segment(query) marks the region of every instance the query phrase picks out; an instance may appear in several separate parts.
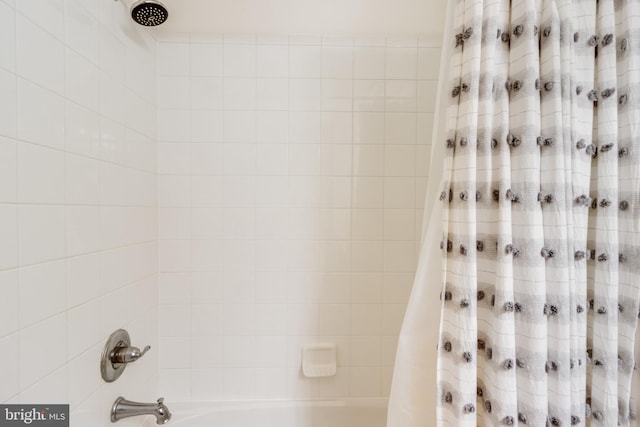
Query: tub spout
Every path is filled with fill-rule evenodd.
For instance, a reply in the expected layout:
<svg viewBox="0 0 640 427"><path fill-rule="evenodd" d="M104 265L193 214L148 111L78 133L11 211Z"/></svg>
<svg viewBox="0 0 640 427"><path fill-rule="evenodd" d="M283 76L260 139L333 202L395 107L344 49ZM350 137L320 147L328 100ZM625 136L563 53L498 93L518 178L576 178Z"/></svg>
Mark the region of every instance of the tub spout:
<svg viewBox="0 0 640 427"><path fill-rule="evenodd" d="M156 418L156 423L159 425L166 424L171 418L171 414L168 408L164 404L164 398L159 398L156 403L144 403L129 401L122 397L118 397L112 406L111 415L111 422L115 422L128 417L143 415L154 415Z"/></svg>

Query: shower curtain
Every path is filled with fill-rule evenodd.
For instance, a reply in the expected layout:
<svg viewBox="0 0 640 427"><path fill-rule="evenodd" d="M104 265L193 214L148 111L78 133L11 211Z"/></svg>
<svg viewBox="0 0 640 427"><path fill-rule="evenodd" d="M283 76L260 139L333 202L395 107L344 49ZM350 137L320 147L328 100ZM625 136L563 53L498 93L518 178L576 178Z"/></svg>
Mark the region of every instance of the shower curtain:
<svg viewBox="0 0 640 427"><path fill-rule="evenodd" d="M388 427L434 426L471 426L637 426L638 404L633 395L638 393L634 347L640 308L640 3L636 0L453 0L449 2L449 29L445 34L448 68L440 103L449 105L436 123L445 123L442 132L436 132L433 166L442 164L440 187L427 196L429 224L424 234L420 262L399 342L389 407ZM438 339L430 342L435 326L436 298L442 306ZM437 358L437 375L429 368L433 358Z"/></svg>

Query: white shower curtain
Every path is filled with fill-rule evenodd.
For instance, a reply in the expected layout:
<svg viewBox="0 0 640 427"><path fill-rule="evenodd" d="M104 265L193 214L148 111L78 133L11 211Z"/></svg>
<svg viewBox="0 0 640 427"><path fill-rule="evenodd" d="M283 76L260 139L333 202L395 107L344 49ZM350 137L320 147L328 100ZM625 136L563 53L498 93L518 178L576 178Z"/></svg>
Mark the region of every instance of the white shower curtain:
<svg viewBox="0 0 640 427"><path fill-rule="evenodd" d="M632 380L635 374L634 342L640 309L640 3L636 0L453 0L449 2L449 30L444 34L449 64L441 105L449 98L445 116L436 118L438 124L444 123L444 132L436 133L433 165L444 165L437 197L427 194L427 204L439 199L429 218L414 287L400 338L389 406L388 427L441 425L470 426L524 425L529 426L637 426L638 403L633 398ZM436 299L443 304L438 337L434 337L438 306ZM437 356L437 376L431 366Z"/></svg>

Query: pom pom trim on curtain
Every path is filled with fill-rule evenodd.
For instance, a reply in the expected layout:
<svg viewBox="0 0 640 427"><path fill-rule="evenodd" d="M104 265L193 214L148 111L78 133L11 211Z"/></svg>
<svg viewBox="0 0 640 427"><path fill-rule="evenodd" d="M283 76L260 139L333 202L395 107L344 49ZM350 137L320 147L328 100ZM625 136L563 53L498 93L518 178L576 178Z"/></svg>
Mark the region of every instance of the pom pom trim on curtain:
<svg viewBox="0 0 640 427"><path fill-rule="evenodd" d="M441 330L438 345L437 406L438 426L496 426L503 425L568 426L573 425L636 426L638 406L631 393L636 365L634 350L640 307L640 3L632 0L454 0L453 33L444 36L452 46L445 135L443 143L445 152L443 181L440 188L443 231L440 242L443 276ZM396 426L397 388L394 377L388 426ZM396 371L402 373L403 352L399 349Z"/></svg>

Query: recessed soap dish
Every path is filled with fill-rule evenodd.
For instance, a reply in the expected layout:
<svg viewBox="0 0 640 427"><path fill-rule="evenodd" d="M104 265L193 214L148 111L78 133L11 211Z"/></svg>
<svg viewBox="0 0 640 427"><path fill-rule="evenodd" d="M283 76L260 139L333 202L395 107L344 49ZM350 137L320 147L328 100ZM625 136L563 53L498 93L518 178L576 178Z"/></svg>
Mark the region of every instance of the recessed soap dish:
<svg viewBox="0 0 640 427"><path fill-rule="evenodd" d="M307 344L302 346L302 372L305 377L327 377L336 375L336 346L332 343L327 343L325 344Z"/></svg>

